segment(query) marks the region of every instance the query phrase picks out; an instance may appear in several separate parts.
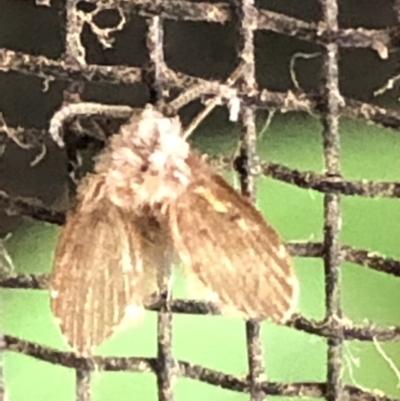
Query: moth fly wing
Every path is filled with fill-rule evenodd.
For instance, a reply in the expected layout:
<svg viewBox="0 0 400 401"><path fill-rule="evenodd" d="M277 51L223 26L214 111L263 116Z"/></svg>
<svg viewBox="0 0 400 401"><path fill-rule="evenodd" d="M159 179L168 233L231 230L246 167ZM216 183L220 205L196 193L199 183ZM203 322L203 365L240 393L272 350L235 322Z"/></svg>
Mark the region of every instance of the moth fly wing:
<svg viewBox="0 0 400 401"><path fill-rule="evenodd" d="M143 320L145 316L145 308L141 305L132 302L125 307L123 316L119 324L114 326L112 329L112 335L123 331L135 325L139 325Z"/></svg>
<svg viewBox="0 0 400 401"><path fill-rule="evenodd" d="M214 303L219 306L219 298L218 294L207 286L199 279L197 275L191 273L190 269L186 269L186 283L187 291L190 295L190 299L198 300L209 301Z"/></svg>
<svg viewBox="0 0 400 401"><path fill-rule="evenodd" d="M133 300L136 307L140 310L147 295L142 285L147 280L144 262L152 258L146 255L150 250L143 245L142 228L132 215L119 208L102 195L102 187L104 183L101 175L90 175L79 187L80 197L76 208L68 215L66 223L61 232L56 250L54 264L50 280L52 312L60 322L61 330L71 347L80 354L91 354L94 348L111 335L122 321Z"/></svg>
<svg viewBox="0 0 400 401"><path fill-rule="evenodd" d="M221 302L220 298L217 292L213 291L209 286L207 286L201 282L197 275L193 274L190 269L186 269L187 283L187 290L190 295L190 299L204 301L213 303L219 310L221 314L229 317L240 318L247 318L247 316L239 311L236 307L232 304Z"/></svg>
<svg viewBox="0 0 400 401"><path fill-rule="evenodd" d="M276 322L285 322L292 315L297 303L299 289L297 280L293 271L291 259L286 248L276 232L264 219L260 212L246 199L236 191L220 176L213 173L201 158L193 154L188 161L195 177L192 183L170 208L170 227L174 244L186 271L190 274L194 274L203 285L218 296L217 303L222 313L258 320L270 319Z"/></svg>

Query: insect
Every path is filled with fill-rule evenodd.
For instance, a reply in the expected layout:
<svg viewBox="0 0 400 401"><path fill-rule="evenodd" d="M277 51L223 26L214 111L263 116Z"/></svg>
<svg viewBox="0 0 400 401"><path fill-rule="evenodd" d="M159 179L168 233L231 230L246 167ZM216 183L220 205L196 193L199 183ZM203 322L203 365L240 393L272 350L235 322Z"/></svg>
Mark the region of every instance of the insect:
<svg viewBox="0 0 400 401"><path fill-rule="evenodd" d="M127 315L144 307L157 289L157 273L177 257L188 275L194 276L212 294L222 313L233 313L247 319L270 320L284 323L292 314L297 302L298 285L288 252L277 233L264 219L254 205L211 169L203 158L190 148L183 132L179 117L167 117L154 106L148 104L140 115L135 115L111 138L107 147L98 157L94 172L83 179L78 188L76 205L68 215L57 244L51 280L51 307L60 324L62 332L73 349L80 354L91 354L94 348L111 335Z"/></svg>

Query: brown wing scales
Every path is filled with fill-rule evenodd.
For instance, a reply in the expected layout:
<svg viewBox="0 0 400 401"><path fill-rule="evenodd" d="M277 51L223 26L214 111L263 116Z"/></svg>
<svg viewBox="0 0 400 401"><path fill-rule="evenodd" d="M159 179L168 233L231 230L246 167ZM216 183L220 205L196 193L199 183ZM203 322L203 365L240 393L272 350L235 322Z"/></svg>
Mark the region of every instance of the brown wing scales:
<svg viewBox="0 0 400 401"><path fill-rule="evenodd" d="M198 168L203 170L203 178L191 186L179 199L175 207L171 208L171 229L174 243L186 270L195 274L202 284L218 295L220 305L223 312L233 310L244 317L262 320L269 319L279 322L287 320L292 313L297 301L298 293L298 284L292 269L290 256L275 230L267 224L255 207L238 193L221 177L208 172L200 164ZM208 176L204 178L204 170ZM199 164L204 162L198 160Z"/></svg>
<svg viewBox="0 0 400 401"><path fill-rule="evenodd" d="M165 239L165 234L158 224L145 216L138 218L131 214L126 213L104 198L100 197L95 204L88 205L84 198L69 216L59 238L50 285L52 290L51 308L60 322L61 329L72 348L81 354L91 354L93 348L109 337L126 315L126 308L141 308L155 288L150 286L149 282L154 282L155 273L166 258L169 247ZM88 181L88 187L96 183ZM91 180L99 180L94 175Z"/></svg>

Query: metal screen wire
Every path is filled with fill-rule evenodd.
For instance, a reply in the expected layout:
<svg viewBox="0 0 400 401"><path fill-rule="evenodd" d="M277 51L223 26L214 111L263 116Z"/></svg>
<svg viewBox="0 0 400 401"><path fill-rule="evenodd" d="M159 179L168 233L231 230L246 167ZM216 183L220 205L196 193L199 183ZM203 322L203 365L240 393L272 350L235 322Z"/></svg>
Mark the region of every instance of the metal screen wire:
<svg viewBox="0 0 400 401"><path fill-rule="evenodd" d="M363 341L385 341L399 337L400 328L360 326L342 320L339 287L340 265L344 260L396 276L400 275L400 262L368 251L340 244L339 239L341 214L339 197L352 195L367 197L377 196L395 198L400 196L400 182L350 181L342 179L339 158L340 139L338 124L340 115L372 121L382 126L400 129L400 113L341 97L338 85L338 52L340 47L372 48L382 58L386 58L398 35L395 29L378 30L368 29L338 29L338 5L336 0L320 0L323 17L319 23L307 22L256 7L253 0L243 0L232 3L193 3L181 0L162 1L146 0L91 1L93 10L84 14L76 0L66 0L64 13L66 17L65 54L57 60L0 48L0 70L65 81L64 100L79 101L79 86L89 82L133 84L142 82L150 76L154 87L160 93L166 93L171 89L182 92L196 84L204 84L202 95L213 95L211 89L221 84L216 81L207 86L207 81L170 70L164 61L163 44L163 27L166 20L204 21L223 24L228 21L236 21L238 37L238 62L244 63L243 84L237 91L243 108L240 156L245 165L240 176L242 192L256 200L254 172L303 188L324 192L324 233L322 242L288 243L292 256L323 258L325 281L326 317L321 321L311 321L297 314L287 324L298 330L326 337L328 346L326 383L281 383L266 381L259 323L246 322L248 373L247 378L234 376L183 361L173 359L171 349L172 313L208 314L215 313L207 304L196 301L174 299L159 306L158 337L158 352L155 358L126 357L122 358L98 357L86 359L52 349L5 334L0 341L0 349L16 352L76 370L76 398L81 401L90 400L91 372L95 369L110 371L151 371L157 376L158 399L173 400L172 384L175 374L235 391L248 393L252 400L262 400L268 395L315 397L324 397L329 401L346 398L359 399L390 399L356 387L342 384L343 340L356 339ZM256 130L255 117L257 109L301 111L320 115L322 130L325 174L298 171L282 165L258 160L256 148ZM323 81L318 94L309 95L300 91L277 92L259 89L256 83L254 37L257 30L270 31L320 45L323 53ZM85 48L81 42L81 33L85 23L91 23L97 12L106 9L117 9L121 17L121 23L114 29L97 29L98 39L108 42L111 32L122 28L126 15L138 14L146 19L148 26L147 44L150 62L145 69L115 65L107 66L87 64ZM0 190L0 206L5 210L55 224L63 224L65 216L26 198L13 197ZM40 146L49 136L46 130L7 126L3 120L0 126L0 134L25 145ZM47 275L17 275L2 270L0 277L0 286L7 288L44 289L48 286ZM396 13L400 19L400 0L393 0ZM6 392L1 380L0 399L4 399ZM47 6L50 1L37 1L37 6Z"/></svg>

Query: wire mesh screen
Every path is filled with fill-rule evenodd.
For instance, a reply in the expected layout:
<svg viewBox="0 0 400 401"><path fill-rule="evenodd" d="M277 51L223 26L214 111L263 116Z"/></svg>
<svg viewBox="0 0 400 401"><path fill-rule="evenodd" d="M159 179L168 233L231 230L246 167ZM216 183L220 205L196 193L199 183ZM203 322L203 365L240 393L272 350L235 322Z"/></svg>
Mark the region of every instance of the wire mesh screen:
<svg viewBox="0 0 400 401"><path fill-rule="evenodd" d="M195 85L200 85L199 97L221 96L221 87L226 79L208 80L173 70L167 66L164 53L168 44L164 37L165 22L172 20L234 24L236 37L236 58L229 73L242 62L241 82L231 84L237 91L242 110L242 134L239 155L235 163L239 173L242 192L256 200L255 175L263 175L303 188L324 193L324 226L322 242L292 242L287 245L293 256L324 259L326 317L320 321L309 320L300 315L293 316L287 326L326 338L328 346L326 382L298 382L294 383L272 382L265 379L265 372L259 322L246 322L248 373L243 378L173 358L171 340L171 314L217 314L212 304L192 300L174 299L169 303L154 306L154 310L163 311L158 326L158 355L153 358L131 357L79 357L72 353L62 352L6 334L1 337L0 349L9 350L73 369L76 373L76 399L91 400L91 374L94 370L151 372L156 374L159 400L170 400L174 398L172 387L175 376L185 377L247 394L251 400L260 400L269 395L280 396L324 397L329 401L344 399L390 399L358 387L343 384L342 377L343 341L353 339L364 341L396 339L399 334L399 327L378 327L374 325L357 325L342 318L339 286L341 264L346 261L395 276L400 275L400 262L370 251L341 244L339 238L341 227L340 197L347 196L398 198L400 193L400 182L354 181L345 180L341 175L339 117L344 116L367 120L383 126L398 129L400 125L400 112L343 97L339 89L339 48L372 48L383 60L398 45L399 35L397 26L385 29L343 29L338 27L338 4L336 0L320 0L321 18L319 22L308 22L261 8L252 0L212 3L177 0L169 1L87 1L68 0L64 3L36 0L36 7L50 7L65 17L64 54L56 59L41 55L34 55L4 48L0 49L0 71L40 78L46 87L62 82L62 98L57 102L79 103L86 86L92 83L147 86L152 89L146 95L151 101L152 91L166 100L186 91ZM305 112L319 116L322 128L324 163L324 173L295 170L284 165L261 160L257 156L256 112L260 109ZM261 30L291 36L320 46L322 57L322 79L318 91L306 92L299 89L283 92L259 88L256 75L255 34ZM148 57L141 67L96 64L87 60L95 58L82 40L82 32L89 27L103 46L113 48L114 34L123 30L127 21L136 15L144 17ZM19 146L35 153L32 163L39 162L51 142L47 129L13 126L2 119L0 130L0 149L13 141ZM3 210L59 225L64 223L65 215L30 199L12 195L0 190L0 204ZM0 272L0 287L20 289L48 289L48 275L17 275L4 268ZM112 124L99 126L86 121L79 125L80 132L98 135L116 129ZM100 15L107 11L115 21L113 25L102 24ZM1 267L7 264L6 252L0 248ZM393 5L396 15L400 16L400 2L394 0ZM5 399L7 392L1 380L0 398ZM48 124L53 113L55 109L48 112Z"/></svg>

